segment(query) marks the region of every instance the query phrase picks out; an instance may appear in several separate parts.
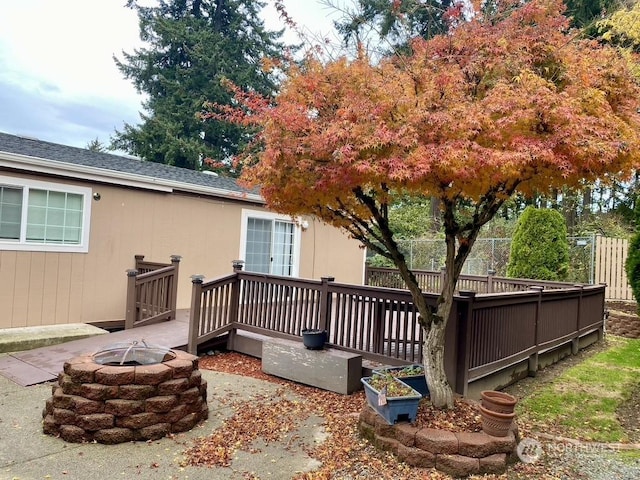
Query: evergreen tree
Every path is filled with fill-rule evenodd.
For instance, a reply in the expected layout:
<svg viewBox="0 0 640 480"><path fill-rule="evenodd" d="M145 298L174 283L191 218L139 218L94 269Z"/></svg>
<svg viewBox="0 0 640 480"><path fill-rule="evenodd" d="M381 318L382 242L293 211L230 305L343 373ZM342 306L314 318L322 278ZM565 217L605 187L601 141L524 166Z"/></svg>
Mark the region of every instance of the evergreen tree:
<svg viewBox="0 0 640 480"><path fill-rule="evenodd" d="M96 138L87 143L86 147L84 147L88 150L96 152L105 152L108 150L106 146L96 137Z"/></svg>
<svg viewBox="0 0 640 480"><path fill-rule="evenodd" d="M410 39L415 37L430 38L435 35L445 33L450 25L471 17L471 10L463 1L451 0L355 0L355 12L350 12L342 21L334 22L346 45L354 41L360 41L369 29L373 29L378 36L387 41L395 52L407 52ZM563 0L566 7L565 15L570 18L574 27L584 28L587 34L595 35L595 21L619 7L622 0ZM486 11L496 9L496 0L482 2L482 8Z"/></svg>
<svg viewBox="0 0 640 480"><path fill-rule="evenodd" d="M199 115L206 101L229 105L232 97L222 82L227 78L240 88L270 95L277 89L274 77L262 69L263 59L281 57L283 49L280 39L282 32L268 32L258 14L264 2L247 0L160 0L153 8L140 5L134 0L129 0L126 6L137 11L140 28L140 37L147 45L130 53L123 52L123 59L113 58L125 78L132 80L137 90L148 97L143 103L145 112L141 114L142 123L138 125L125 124L124 129L116 132L112 140L112 148L123 150L149 161L200 170L203 159L210 158L219 163L219 171L233 174L229 159L247 143L250 135L247 129L220 121L210 120L203 122Z"/></svg>
<svg viewBox="0 0 640 480"><path fill-rule="evenodd" d="M631 240L630 243L625 266L628 281L632 289L635 298L639 305L638 309L639 315L640 313L640 291L640 204L636 204L634 211L635 215L636 231Z"/></svg>
<svg viewBox="0 0 640 480"><path fill-rule="evenodd" d="M558 211L550 209L538 209L531 207L527 207L519 219L513 235L507 273L508 277L558 281L564 281L567 277L569 266L569 247L567 237L567 230L564 218Z"/></svg>
<svg viewBox="0 0 640 480"><path fill-rule="evenodd" d="M445 33L448 27L443 15L452 4L452 0L402 0L398 1L380 0L357 0L355 11L345 16L343 21L334 22L337 30L342 36L345 44L361 41L366 29L373 28L377 36L388 41L389 49L398 52L407 52L409 39L416 37L430 38L435 35Z"/></svg>

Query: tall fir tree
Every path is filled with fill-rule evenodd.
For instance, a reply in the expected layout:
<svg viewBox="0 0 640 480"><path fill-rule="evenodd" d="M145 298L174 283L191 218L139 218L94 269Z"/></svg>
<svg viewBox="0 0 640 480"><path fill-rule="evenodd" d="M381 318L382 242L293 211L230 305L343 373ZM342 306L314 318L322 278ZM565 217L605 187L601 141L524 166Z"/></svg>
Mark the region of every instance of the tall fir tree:
<svg viewBox="0 0 640 480"><path fill-rule="evenodd" d="M215 120L203 122L199 115L205 102L210 101L220 104L229 104L232 97L223 83L226 78L243 89L269 95L276 91L276 78L262 69L262 60L280 58L284 50L280 32L268 31L259 15L265 3L253 0L161 0L153 7L140 5L136 0L129 0L126 6L136 11L139 19L140 37L145 46L130 53L123 52L123 59L113 58L125 78L132 80L139 93L146 94L140 125L127 124L113 136L111 148L123 150L146 160L199 170L204 159L210 158L217 162L217 170L224 174L235 174L229 159L248 142L251 133L245 128Z"/></svg>
<svg viewBox="0 0 640 480"><path fill-rule="evenodd" d="M342 20L336 21L335 25L345 44L361 41L371 28L389 46L384 53L405 53L409 51L410 40L416 37L430 38L438 34L446 33L451 25L458 25L460 21L472 19L478 12L472 12L478 2L465 2L458 0L355 0L353 10L347 13ZM586 35L597 35L594 26L596 21L606 14L616 10L622 6L625 0L563 0L566 7L565 15L571 19L572 26L585 29ZM500 2L496 0L481 1L481 9L486 13L496 10ZM326 0L329 5L332 0Z"/></svg>

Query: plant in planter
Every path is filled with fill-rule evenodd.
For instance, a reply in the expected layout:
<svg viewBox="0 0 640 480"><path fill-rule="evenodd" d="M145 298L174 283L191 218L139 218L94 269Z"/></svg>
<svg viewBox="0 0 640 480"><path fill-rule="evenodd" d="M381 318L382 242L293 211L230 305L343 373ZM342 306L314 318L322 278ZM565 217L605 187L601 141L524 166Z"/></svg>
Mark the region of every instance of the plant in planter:
<svg viewBox="0 0 640 480"><path fill-rule="evenodd" d="M411 365L400 367L388 367L374 370L374 373L389 374L400 379L405 383L420 393L424 397L429 396L429 391L423 366L418 364Z"/></svg>
<svg viewBox="0 0 640 480"><path fill-rule="evenodd" d="M415 422L418 408L422 395L402 381L392 375L388 374L375 373L370 377L363 377L361 380L365 390L367 401L374 410L385 419L388 424L392 425L400 421L404 421Z"/></svg>

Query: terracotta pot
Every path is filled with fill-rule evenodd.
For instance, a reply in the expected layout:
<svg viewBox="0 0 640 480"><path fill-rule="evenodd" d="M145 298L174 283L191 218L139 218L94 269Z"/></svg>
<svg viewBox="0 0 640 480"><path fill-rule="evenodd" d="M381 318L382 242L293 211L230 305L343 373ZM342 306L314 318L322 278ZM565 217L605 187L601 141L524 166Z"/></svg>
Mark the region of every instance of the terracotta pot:
<svg viewBox="0 0 640 480"><path fill-rule="evenodd" d="M481 417L483 432L489 435L499 437L503 437L507 436L512 425L515 413L501 413L489 410L488 410L481 405L479 406Z"/></svg>
<svg viewBox="0 0 640 480"><path fill-rule="evenodd" d="M515 397L506 393L497 391L488 390L481 392L482 401L482 405L485 409L496 412L509 414L514 412L515 407L517 400Z"/></svg>

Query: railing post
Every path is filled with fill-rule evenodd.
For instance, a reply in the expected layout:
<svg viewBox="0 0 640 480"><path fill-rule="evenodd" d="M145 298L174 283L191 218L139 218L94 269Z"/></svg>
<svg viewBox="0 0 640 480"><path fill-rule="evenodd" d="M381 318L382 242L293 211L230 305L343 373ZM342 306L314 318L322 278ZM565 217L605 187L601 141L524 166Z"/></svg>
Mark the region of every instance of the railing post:
<svg viewBox="0 0 640 480"><path fill-rule="evenodd" d="M487 273L487 293L493 293L494 291L494 277L496 273L496 270L490 269L489 269Z"/></svg>
<svg viewBox="0 0 640 480"><path fill-rule="evenodd" d="M233 271L236 272L242 271L244 263L246 263L242 260L234 260L232 261Z"/></svg>
<svg viewBox="0 0 640 480"><path fill-rule="evenodd" d="M171 263L174 269L170 301L169 307L171 311L169 320L176 319L177 301L178 286L179 270L179 265L182 257L179 255L171 255Z"/></svg>
<svg viewBox="0 0 640 480"><path fill-rule="evenodd" d="M145 256L140 254L136 254L134 257L135 261L135 265L134 267L135 269L139 269L139 264L144 260Z"/></svg>
<svg viewBox="0 0 640 480"><path fill-rule="evenodd" d="M201 312L201 305L202 287L204 275L191 275L192 283L192 290L190 314L187 351L193 355L197 354L199 332Z"/></svg>
<svg viewBox="0 0 640 480"><path fill-rule="evenodd" d="M236 274L236 279L232 286L230 302L229 309L230 307L229 317L231 323L236 323L238 320L238 315L240 303L240 292L241 280L238 275L242 270L244 262L240 260L233 260L233 269Z"/></svg>
<svg viewBox="0 0 640 480"><path fill-rule="evenodd" d="M384 351L384 322L386 315L386 311L385 300L381 299L372 299L375 303L374 307L373 330L372 346L375 354L382 354Z"/></svg>
<svg viewBox="0 0 640 480"><path fill-rule="evenodd" d="M539 343L539 322L542 300L542 293L545 287L539 286L532 286L530 289L538 292L535 315L534 330L534 337L533 342L536 349L529 357L528 364L528 375L534 378L537 374L539 364L538 359L539 351L538 353Z"/></svg>
<svg viewBox="0 0 640 480"><path fill-rule="evenodd" d="M598 341L602 341L606 333L606 321L607 315L603 315L602 322L598 330ZM603 312L605 311L606 301L605 303L606 291L606 283L600 283L601 289L601 298L600 307Z"/></svg>
<svg viewBox="0 0 640 480"><path fill-rule="evenodd" d="M138 269L126 269L127 277L127 293L126 304L125 325L125 329L129 329L134 327L137 315L137 306L136 277L138 274Z"/></svg>
<svg viewBox="0 0 640 480"><path fill-rule="evenodd" d="M329 283L334 281L335 277L321 277L320 302L320 309L318 323L318 328L321 330L326 330L330 324L331 304L332 295L329 291ZM329 338L331 332L327 332L327 338Z"/></svg>
<svg viewBox="0 0 640 480"><path fill-rule="evenodd" d="M465 312L458 312L457 345L456 374L456 382L455 391L467 397L471 350L471 339L470 331L473 315L473 305L476 293L472 291L460 291L459 295L465 299Z"/></svg>
<svg viewBox="0 0 640 480"><path fill-rule="evenodd" d="M370 285L370 278L371 272L370 267L369 265L365 263L364 277L364 281L363 284L366 285Z"/></svg>
<svg viewBox="0 0 640 480"><path fill-rule="evenodd" d="M577 310L575 330L576 334L571 343L572 355L576 355L579 350L580 326L580 320L582 303L583 291L583 285L577 284L573 286L580 289L580 293L578 299L578 303Z"/></svg>

